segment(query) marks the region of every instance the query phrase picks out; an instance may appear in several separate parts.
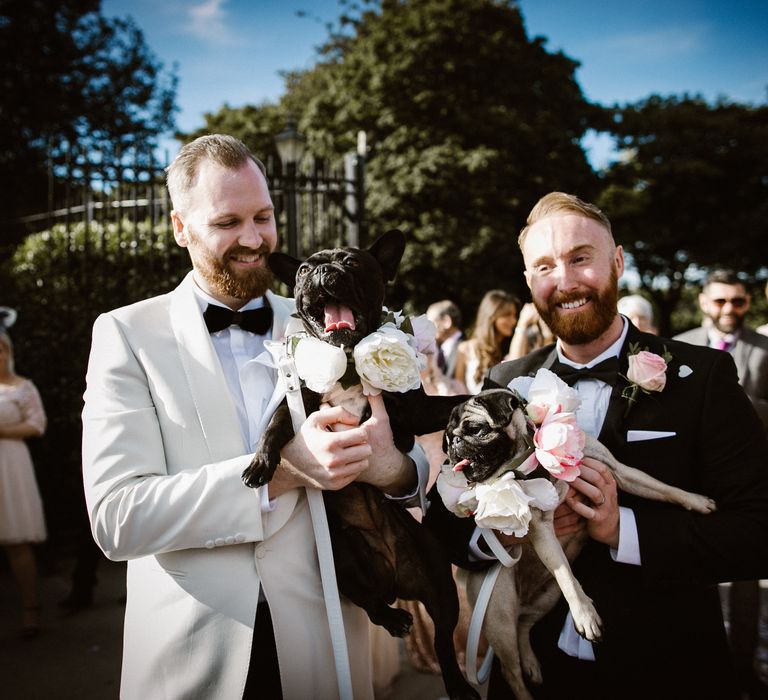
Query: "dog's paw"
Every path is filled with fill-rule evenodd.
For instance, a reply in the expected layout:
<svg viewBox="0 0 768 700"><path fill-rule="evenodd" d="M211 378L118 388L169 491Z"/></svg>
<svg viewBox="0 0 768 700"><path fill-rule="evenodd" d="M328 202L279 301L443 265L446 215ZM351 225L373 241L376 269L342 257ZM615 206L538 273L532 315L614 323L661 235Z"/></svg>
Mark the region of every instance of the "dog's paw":
<svg viewBox="0 0 768 700"><path fill-rule="evenodd" d="M591 642L596 642L601 640L602 636L602 628L603 624L601 619L592 605L585 607L580 611L572 611L575 627L578 633L585 639Z"/></svg>
<svg viewBox="0 0 768 700"><path fill-rule="evenodd" d="M705 514L710 514L716 511L717 507L714 500L705 496L697 494L690 493L686 495L686 501L682 504L686 509Z"/></svg>
<svg viewBox="0 0 768 700"><path fill-rule="evenodd" d="M274 470L269 467L269 465L255 457L250 465L244 470L241 477L246 486L252 488L256 488L265 485L271 480Z"/></svg>
<svg viewBox="0 0 768 700"><path fill-rule="evenodd" d="M543 680L543 676L540 665L535 655L531 649L529 654L521 650L521 656L520 661L522 670L526 678L528 678L532 683L541 684Z"/></svg>
<svg viewBox="0 0 768 700"><path fill-rule="evenodd" d="M404 637L410 632L413 622L413 617L408 611L401 608L389 608L389 611L380 623L393 637Z"/></svg>

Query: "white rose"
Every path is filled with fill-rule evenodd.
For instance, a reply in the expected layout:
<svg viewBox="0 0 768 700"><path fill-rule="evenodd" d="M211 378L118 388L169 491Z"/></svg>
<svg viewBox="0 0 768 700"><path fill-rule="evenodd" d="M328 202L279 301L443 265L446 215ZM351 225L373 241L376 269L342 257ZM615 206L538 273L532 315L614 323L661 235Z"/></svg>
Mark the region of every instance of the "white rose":
<svg viewBox="0 0 768 700"><path fill-rule="evenodd" d="M307 337L300 340L295 349L294 356L297 372L308 388L316 392L323 394L329 391L339 381L346 371L347 365L347 357L343 349L313 337Z"/></svg>
<svg viewBox="0 0 768 700"><path fill-rule="evenodd" d="M478 484L475 491L478 502L475 518L476 525L483 528L499 530L505 534L522 537L527 534L531 518L531 507L536 507L542 510L551 510L558 504L558 495L553 485L546 479L515 480L513 472L509 472L489 484Z"/></svg>
<svg viewBox="0 0 768 700"><path fill-rule="evenodd" d="M409 336L391 324L386 324L364 338L355 347L353 353L356 370L361 380L366 395L378 394L383 390L391 392L404 392L419 388L421 384L420 380L418 354L409 342Z"/></svg>
<svg viewBox="0 0 768 700"><path fill-rule="evenodd" d="M441 471L437 478L436 485L439 494L444 504L449 511L460 517L468 517L476 511L477 501L474 494L474 489L470 488L466 478L461 472L454 472L449 463L441 466Z"/></svg>
<svg viewBox="0 0 768 700"><path fill-rule="evenodd" d="M527 400L531 404L546 407L550 410L556 410L560 412L575 412L579 405L580 401L577 391L566 383L554 373L541 367L537 372L528 390Z"/></svg>

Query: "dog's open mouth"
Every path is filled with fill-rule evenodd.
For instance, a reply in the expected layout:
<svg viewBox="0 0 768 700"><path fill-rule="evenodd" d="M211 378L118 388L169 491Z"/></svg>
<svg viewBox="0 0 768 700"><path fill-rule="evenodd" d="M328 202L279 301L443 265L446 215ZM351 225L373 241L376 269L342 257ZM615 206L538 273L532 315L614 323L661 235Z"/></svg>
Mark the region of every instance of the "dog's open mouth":
<svg viewBox="0 0 768 700"><path fill-rule="evenodd" d="M356 330L356 323L352 309L346 305L335 302L329 302L325 305L324 314L324 332L328 332L340 330Z"/></svg>

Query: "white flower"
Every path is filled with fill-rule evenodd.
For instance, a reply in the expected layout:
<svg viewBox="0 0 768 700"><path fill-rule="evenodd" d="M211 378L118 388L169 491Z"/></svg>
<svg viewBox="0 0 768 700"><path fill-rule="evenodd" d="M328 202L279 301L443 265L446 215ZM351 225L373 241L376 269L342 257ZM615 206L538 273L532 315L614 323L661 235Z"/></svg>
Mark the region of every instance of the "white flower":
<svg viewBox="0 0 768 700"><path fill-rule="evenodd" d="M522 537L527 534L531 517L531 508L535 507L545 511L552 510L557 506L559 499L556 489L548 479L543 478L516 480L512 471L507 473L490 483L476 485L475 492L478 503L475 515L476 525L483 528L499 530L505 534Z"/></svg>
<svg viewBox="0 0 768 700"><path fill-rule="evenodd" d="M383 390L391 392L404 392L419 388L421 384L418 354L409 342L409 335L399 330L392 324L386 324L364 338L355 347L353 353L356 371L361 380L366 395L378 394Z"/></svg>
<svg viewBox="0 0 768 700"><path fill-rule="evenodd" d="M454 472L449 464L444 464L437 478L436 485L439 495L448 510L459 517L467 517L473 514L477 507L477 501L475 497L474 489L470 488L466 478L461 472Z"/></svg>
<svg viewBox="0 0 768 700"><path fill-rule="evenodd" d="M300 340L295 349L294 356L297 372L308 388L322 394L328 392L343 376L347 367L347 357L343 349L313 337L305 337Z"/></svg>
<svg viewBox="0 0 768 700"><path fill-rule="evenodd" d="M519 376L510 381L507 385L509 389L518 393L521 397L527 401L529 389L533 381L533 377L527 376Z"/></svg>
<svg viewBox="0 0 768 700"><path fill-rule="evenodd" d="M544 415L548 412L575 412L580 402L578 392L554 373L541 367L537 372L528 389L527 401L529 402L528 413L531 417ZM530 406L539 407L545 407L543 412Z"/></svg>

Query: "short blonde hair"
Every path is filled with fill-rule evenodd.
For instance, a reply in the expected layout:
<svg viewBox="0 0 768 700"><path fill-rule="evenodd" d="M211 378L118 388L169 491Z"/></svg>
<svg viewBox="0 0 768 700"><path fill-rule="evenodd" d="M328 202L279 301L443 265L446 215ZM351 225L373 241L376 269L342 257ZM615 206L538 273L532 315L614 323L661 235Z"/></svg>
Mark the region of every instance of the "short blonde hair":
<svg viewBox="0 0 768 700"><path fill-rule="evenodd" d="M173 207L180 211L185 196L195 184L200 163L207 159L227 168L234 169L241 167L249 160L254 162L266 179L266 170L262 162L254 156L243 142L232 136L221 134L207 134L199 137L183 146L171 164L166 170L166 181Z"/></svg>
<svg viewBox="0 0 768 700"><path fill-rule="evenodd" d="M540 199L534 206L527 218L526 225L521 231L518 238L519 247L522 248L529 229L536 223L541 220L558 213L570 213L580 215L598 222L606 229L612 241L613 237L610 221L600 209L593 204L585 202L575 195L559 192L551 192Z"/></svg>

